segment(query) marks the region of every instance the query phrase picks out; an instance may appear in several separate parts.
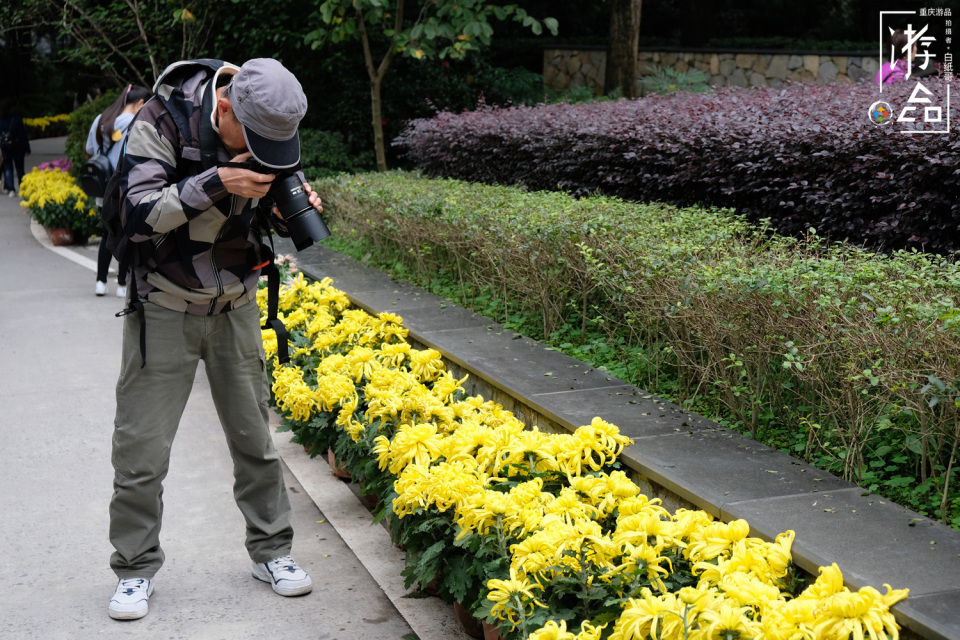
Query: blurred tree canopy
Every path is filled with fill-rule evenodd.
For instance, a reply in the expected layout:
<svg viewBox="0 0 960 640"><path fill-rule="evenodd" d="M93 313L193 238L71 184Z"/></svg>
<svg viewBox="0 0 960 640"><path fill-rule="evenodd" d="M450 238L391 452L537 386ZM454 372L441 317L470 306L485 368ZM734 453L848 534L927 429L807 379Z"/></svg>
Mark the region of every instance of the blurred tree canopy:
<svg viewBox="0 0 960 640"><path fill-rule="evenodd" d="M493 34L492 20L504 21L510 18L538 35L547 27L553 35L557 33L557 20L547 17L542 22L515 4L495 5L479 0L325 0L320 6L320 18L323 24L307 35L307 39L316 50L358 40L362 47L365 71L370 84L371 100L371 118L378 171L385 171L387 167L382 112L382 83L395 57L406 56L419 60L436 58L458 60L489 45Z"/></svg>
<svg viewBox="0 0 960 640"><path fill-rule="evenodd" d="M156 73L170 63L187 57L215 57L239 63L253 57L276 57L302 81L310 106L303 127L338 132L357 154L375 149L371 119L371 82L361 41L346 41L313 49L318 30L328 28L321 11L324 0L287 0L281 3L246 0L3 0L0 4L0 94L20 97L20 111L29 117L67 112L103 91L132 81L151 86ZM483 51L467 51L462 59L394 56L382 81L381 125L386 143L400 131L406 119L428 116L440 109L456 111L475 107L481 95L488 103L529 102L544 99L541 81L544 48L558 43L606 45L610 28L611 2L556 2L552 0L520 0L525 15L556 18L557 34L532 37L530 26L510 19L496 24L496 36ZM708 44L727 38L773 37L877 42L880 10L907 10L960 4L957 0L814 0L800 3L783 0L643 0L639 46L679 45L682 39L695 38L706 21ZM384 52L391 39L386 30L369 30L371 51ZM398 162L388 144L384 150L391 164Z"/></svg>

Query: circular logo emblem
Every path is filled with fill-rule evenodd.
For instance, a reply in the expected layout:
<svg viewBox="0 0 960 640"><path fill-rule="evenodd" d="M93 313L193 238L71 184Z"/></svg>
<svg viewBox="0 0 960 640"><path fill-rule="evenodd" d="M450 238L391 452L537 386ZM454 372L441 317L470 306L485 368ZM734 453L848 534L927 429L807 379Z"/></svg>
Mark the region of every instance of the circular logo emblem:
<svg viewBox="0 0 960 640"><path fill-rule="evenodd" d="M869 117L871 121L878 125L882 125L889 124L893 117L893 112L889 104L879 100L869 107Z"/></svg>

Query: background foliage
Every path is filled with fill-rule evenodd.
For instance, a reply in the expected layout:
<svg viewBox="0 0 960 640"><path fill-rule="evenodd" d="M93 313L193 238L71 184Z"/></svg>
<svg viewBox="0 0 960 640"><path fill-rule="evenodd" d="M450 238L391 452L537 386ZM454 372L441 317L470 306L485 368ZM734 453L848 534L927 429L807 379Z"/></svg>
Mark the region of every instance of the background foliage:
<svg viewBox="0 0 960 640"><path fill-rule="evenodd" d="M915 248L947 253L960 249L960 204L954 196L958 185L957 158L960 142L955 136L902 134L902 124L879 127L866 118L869 106L878 99L874 85L800 85L782 89L748 90L726 89L710 94L681 94L637 100L589 104L480 109L463 114L442 113L433 118L413 121L395 143L406 150L408 158L431 175L479 181L491 184L522 184L532 189L560 189L579 196L599 192L639 202L663 202L681 205L704 203L735 208L755 222L767 217L778 232L797 235L812 227L823 236L886 249ZM891 105L905 105L914 83L901 83L882 94ZM944 84L933 77L925 83L933 92L932 104L946 105ZM950 118L959 116L954 106Z"/></svg>
<svg viewBox="0 0 960 640"><path fill-rule="evenodd" d="M79 169L88 156L85 149L86 141L93 122L106 108L116 100L120 93L120 89L114 89L94 100L84 104L71 113L67 128L66 153L67 157L72 163L71 171L75 176L79 174Z"/></svg>
<svg viewBox="0 0 960 640"><path fill-rule="evenodd" d="M960 435L958 378L960 267L935 256L902 251L886 257L843 245L830 245L812 235L800 240L772 235L727 210L632 204L604 197L572 198L568 195L418 178L408 173L344 177L318 184L342 248L522 332L649 391L730 426L920 512L960 527L960 494L957 490L956 456Z"/></svg>

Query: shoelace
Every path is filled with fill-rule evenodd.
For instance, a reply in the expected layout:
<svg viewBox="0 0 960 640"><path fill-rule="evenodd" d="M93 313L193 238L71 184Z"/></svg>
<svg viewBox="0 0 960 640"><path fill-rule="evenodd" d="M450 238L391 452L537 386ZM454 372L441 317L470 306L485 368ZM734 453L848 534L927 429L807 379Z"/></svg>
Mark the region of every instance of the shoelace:
<svg viewBox="0 0 960 640"><path fill-rule="evenodd" d="M277 571L284 570L288 571L292 573L297 571L299 568L297 564L290 555L278 558L271 562L275 567Z"/></svg>
<svg viewBox="0 0 960 640"><path fill-rule="evenodd" d="M122 588L123 593L127 595L132 595L135 591L140 590L144 587L146 580L138 578L132 579L120 579L118 590Z"/></svg>

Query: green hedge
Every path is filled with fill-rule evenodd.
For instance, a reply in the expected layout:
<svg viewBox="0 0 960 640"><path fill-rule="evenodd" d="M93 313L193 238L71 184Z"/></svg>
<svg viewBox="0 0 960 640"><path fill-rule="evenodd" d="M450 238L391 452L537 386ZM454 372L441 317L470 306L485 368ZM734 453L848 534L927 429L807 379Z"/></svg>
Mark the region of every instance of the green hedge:
<svg viewBox="0 0 960 640"><path fill-rule="evenodd" d="M71 113L67 131L66 150L67 158L72 162L71 173L76 176L81 166L87 158L85 146L91 125L96 118L100 114L117 99L120 89L115 89L92 101L84 104Z"/></svg>
<svg viewBox="0 0 960 640"><path fill-rule="evenodd" d="M726 210L632 204L606 197L575 199L567 195L421 178L406 172L339 177L318 183L338 246L611 373L955 527L960 527L960 494L955 470L960 439L960 332L960 268L937 256L907 252L883 256L840 245L828 245L813 235L798 240L777 236Z"/></svg>

